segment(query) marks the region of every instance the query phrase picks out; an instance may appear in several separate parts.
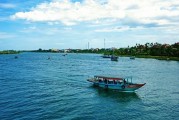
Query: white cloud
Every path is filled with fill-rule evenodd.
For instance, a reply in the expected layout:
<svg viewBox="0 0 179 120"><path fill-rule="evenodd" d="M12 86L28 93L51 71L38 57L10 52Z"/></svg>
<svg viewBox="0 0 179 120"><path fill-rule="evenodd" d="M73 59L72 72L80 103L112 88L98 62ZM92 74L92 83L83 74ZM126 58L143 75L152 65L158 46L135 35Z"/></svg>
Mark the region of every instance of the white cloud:
<svg viewBox="0 0 179 120"><path fill-rule="evenodd" d="M61 22L66 25L74 25L78 23L79 22L84 22L88 21L89 22L94 23L94 21L102 21L108 19L116 20L116 21L120 22L121 20L125 21L126 18L131 19L138 22L139 23L146 24L167 25L173 24L173 22L170 18L179 18L179 1L173 0L168 1L160 0L105 0L85 0L82 2L76 2L74 3L69 0L54 0L56 1L42 3L31 9L31 11L25 12L18 12L11 16L12 19L23 19L36 22L37 21L57 22ZM176 21L175 24L179 24Z"/></svg>
<svg viewBox="0 0 179 120"><path fill-rule="evenodd" d="M115 27L109 27L93 30L96 32L120 32L127 31L132 30L130 31L135 30L144 30L148 28L140 27L142 26L131 28L133 27L125 26L117 26Z"/></svg>
<svg viewBox="0 0 179 120"><path fill-rule="evenodd" d="M48 28L40 26L36 25L38 26L33 25L33 26L24 27L23 29L18 32L24 33L28 35L29 33L29 35L33 34L31 35L35 36L39 34L45 36L50 36L62 34L71 32L73 29L70 27L66 27L60 28L56 26L50 26L52 25L48 26Z"/></svg>
<svg viewBox="0 0 179 120"><path fill-rule="evenodd" d="M126 31L130 29L131 29L131 28L127 26L122 26L124 27L116 27L104 28L95 30L95 32L119 32Z"/></svg>

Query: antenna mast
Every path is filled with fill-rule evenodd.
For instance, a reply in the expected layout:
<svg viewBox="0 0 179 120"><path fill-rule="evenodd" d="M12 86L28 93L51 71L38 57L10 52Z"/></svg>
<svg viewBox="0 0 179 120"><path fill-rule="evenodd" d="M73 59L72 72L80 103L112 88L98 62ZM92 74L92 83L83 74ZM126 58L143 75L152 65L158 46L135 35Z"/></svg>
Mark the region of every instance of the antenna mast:
<svg viewBox="0 0 179 120"><path fill-rule="evenodd" d="M105 38L104 40L104 50L105 48Z"/></svg>
<svg viewBox="0 0 179 120"><path fill-rule="evenodd" d="M89 49L89 41L88 43L88 51Z"/></svg>

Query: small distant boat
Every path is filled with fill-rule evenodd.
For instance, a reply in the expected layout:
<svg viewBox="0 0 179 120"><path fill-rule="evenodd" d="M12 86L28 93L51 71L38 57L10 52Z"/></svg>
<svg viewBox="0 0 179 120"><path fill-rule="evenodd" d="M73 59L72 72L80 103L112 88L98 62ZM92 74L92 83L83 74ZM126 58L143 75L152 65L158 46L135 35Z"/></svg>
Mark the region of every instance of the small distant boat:
<svg viewBox="0 0 179 120"><path fill-rule="evenodd" d="M130 59L135 59L135 56L131 56Z"/></svg>
<svg viewBox="0 0 179 120"><path fill-rule="evenodd" d="M111 61L118 61L118 56L116 56L112 55L111 57Z"/></svg>
<svg viewBox="0 0 179 120"><path fill-rule="evenodd" d="M68 54L64 54L61 56L66 56Z"/></svg>
<svg viewBox="0 0 179 120"><path fill-rule="evenodd" d="M114 77L98 76L94 76L94 78L87 79L87 81L91 82L94 84L92 85L98 86L103 88L108 89L118 90L122 92L133 92L138 89L145 85L146 83L141 84L135 83L132 82L132 78L130 77L122 78Z"/></svg>
<svg viewBox="0 0 179 120"><path fill-rule="evenodd" d="M113 50L113 54L111 56L111 61L118 61L118 56L115 56L114 53L114 48Z"/></svg>
<svg viewBox="0 0 179 120"><path fill-rule="evenodd" d="M100 57L107 58L111 58L111 55L104 55Z"/></svg>
<svg viewBox="0 0 179 120"><path fill-rule="evenodd" d="M48 57L47 60L50 60L51 58L52 57Z"/></svg>

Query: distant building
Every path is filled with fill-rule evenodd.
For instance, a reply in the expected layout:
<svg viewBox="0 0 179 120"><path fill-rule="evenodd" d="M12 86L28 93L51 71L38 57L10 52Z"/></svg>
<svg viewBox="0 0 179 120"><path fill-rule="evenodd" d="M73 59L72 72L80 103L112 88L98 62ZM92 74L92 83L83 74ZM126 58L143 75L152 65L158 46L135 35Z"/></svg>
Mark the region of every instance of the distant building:
<svg viewBox="0 0 179 120"><path fill-rule="evenodd" d="M71 52L71 49L64 49L65 54L66 53Z"/></svg>
<svg viewBox="0 0 179 120"><path fill-rule="evenodd" d="M51 52L60 52L60 50L58 49L51 49Z"/></svg>

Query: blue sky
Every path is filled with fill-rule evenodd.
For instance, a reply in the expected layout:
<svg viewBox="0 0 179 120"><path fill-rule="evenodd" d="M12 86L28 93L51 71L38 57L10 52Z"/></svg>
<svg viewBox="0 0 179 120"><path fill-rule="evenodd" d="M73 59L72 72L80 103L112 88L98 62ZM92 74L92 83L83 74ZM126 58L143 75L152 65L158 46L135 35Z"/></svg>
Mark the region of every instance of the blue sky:
<svg viewBox="0 0 179 120"><path fill-rule="evenodd" d="M74 48L86 49L89 41L90 48L104 48L104 40L105 38L106 48L117 47L117 48L122 47L133 46L137 43L140 44L144 44L147 42L155 42L172 44L178 42L179 42L179 1L175 0L127 0L57 0L0 0L0 50L14 49L15 50L30 50L42 48L43 49L57 48L59 49Z"/></svg>

